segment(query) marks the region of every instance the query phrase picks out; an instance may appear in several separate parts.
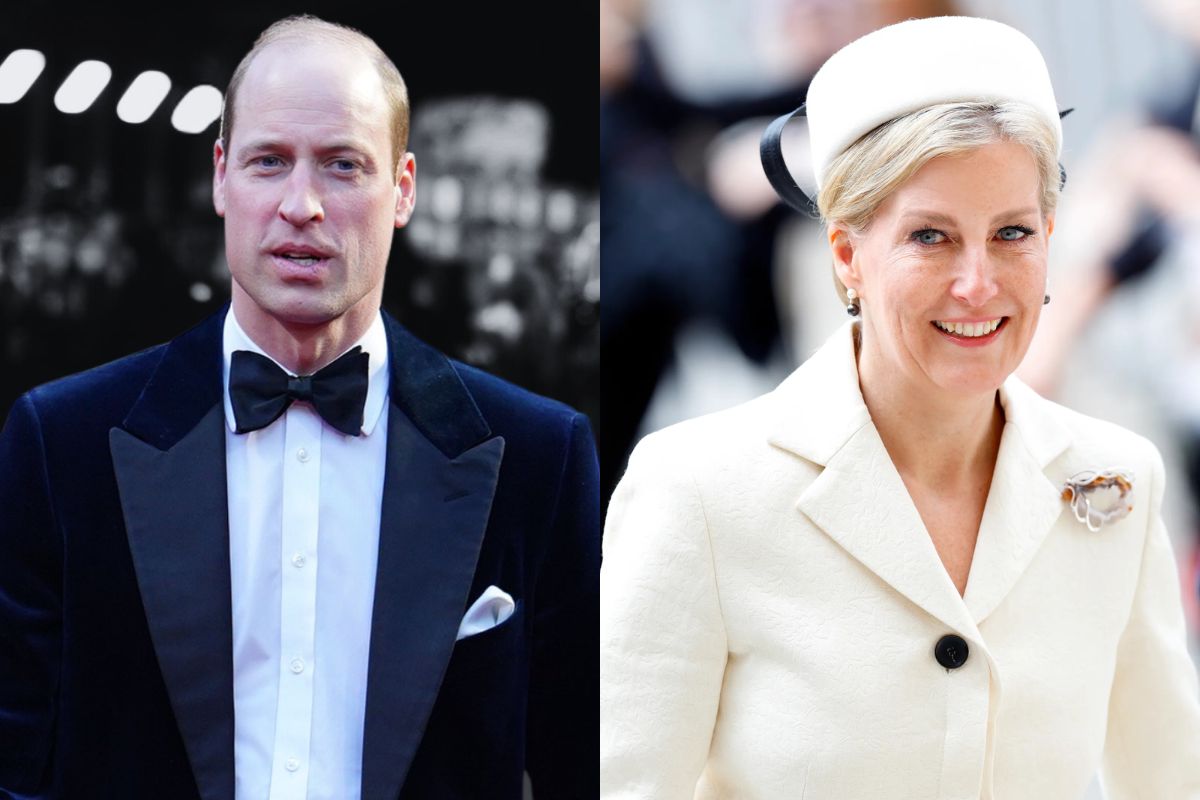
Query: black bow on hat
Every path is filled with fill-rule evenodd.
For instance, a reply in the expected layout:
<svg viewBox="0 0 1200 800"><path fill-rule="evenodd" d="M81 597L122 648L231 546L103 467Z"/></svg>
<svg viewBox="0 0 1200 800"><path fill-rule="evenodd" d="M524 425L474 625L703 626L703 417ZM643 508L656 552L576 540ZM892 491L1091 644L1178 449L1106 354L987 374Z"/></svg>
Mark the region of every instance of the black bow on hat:
<svg viewBox="0 0 1200 800"><path fill-rule="evenodd" d="M760 157L765 173L776 192L791 208L805 215L816 218L820 215L815 201L799 188L787 167L782 150L781 139L784 128L796 116L806 116L806 104L801 104L798 108L773 120L764 132L760 142ZM1060 191L1065 185L1067 179L1065 169L1060 162ZM1059 112L1060 120L1070 114L1075 108L1069 108Z"/></svg>

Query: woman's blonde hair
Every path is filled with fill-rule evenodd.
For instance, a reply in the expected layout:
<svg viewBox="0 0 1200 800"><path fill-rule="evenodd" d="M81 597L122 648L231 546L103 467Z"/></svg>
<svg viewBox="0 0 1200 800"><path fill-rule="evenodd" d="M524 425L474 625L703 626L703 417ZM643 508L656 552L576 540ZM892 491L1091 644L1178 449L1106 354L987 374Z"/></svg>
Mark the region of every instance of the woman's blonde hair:
<svg viewBox="0 0 1200 800"><path fill-rule="evenodd" d="M1058 202L1061 180L1060 168L1057 159L1057 131L1043 115L1028 104L1008 101L997 103L977 102L940 104L921 109L883 124L865 135L849 147L830 164L816 201L824 223L839 223L858 235L867 229L876 211L889 195L932 159L941 156L961 154L997 141L1009 141L1025 146L1035 159L1040 180L1040 204L1043 215L1052 214ZM845 289L835 272L834 280L839 296L846 302Z"/></svg>

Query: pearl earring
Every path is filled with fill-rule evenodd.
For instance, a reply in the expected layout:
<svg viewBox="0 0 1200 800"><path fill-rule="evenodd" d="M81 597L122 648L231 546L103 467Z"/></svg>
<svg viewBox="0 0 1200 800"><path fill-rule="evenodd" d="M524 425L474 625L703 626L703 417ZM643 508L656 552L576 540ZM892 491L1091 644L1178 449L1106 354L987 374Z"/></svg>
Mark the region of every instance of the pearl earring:
<svg viewBox="0 0 1200 800"><path fill-rule="evenodd" d="M860 313L860 305L858 302L858 294L856 290L852 288L846 288L846 295L849 301L846 307L847 314L851 316L858 316Z"/></svg>

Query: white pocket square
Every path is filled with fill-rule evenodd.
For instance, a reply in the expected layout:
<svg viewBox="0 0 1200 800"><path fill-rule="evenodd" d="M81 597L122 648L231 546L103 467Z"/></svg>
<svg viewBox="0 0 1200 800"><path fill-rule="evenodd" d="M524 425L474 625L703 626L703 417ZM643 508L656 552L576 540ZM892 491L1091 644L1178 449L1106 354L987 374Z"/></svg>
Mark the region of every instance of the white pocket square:
<svg viewBox="0 0 1200 800"><path fill-rule="evenodd" d="M456 641L478 634L497 626L507 620L512 614L515 608L515 603L512 597L495 585L490 585L468 609L461 622L457 632Z"/></svg>

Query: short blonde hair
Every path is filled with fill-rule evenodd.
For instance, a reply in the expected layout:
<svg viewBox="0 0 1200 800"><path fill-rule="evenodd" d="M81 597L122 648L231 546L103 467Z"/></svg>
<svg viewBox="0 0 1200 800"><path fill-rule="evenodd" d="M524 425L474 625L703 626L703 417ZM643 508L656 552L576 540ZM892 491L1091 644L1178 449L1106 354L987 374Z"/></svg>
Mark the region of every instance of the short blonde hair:
<svg viewBox="0 0 1200 800"><path fill-rule="evenodd" d="M410 107L406 85L394 63L371 38L354 28L326 21L310 14L289 16L274 23L263 31L235 69L225 95L219 134L227 150L234 126L236 97L241 84L254 58L269 45L282 41L331 41L357 49L369 58L379 74L391 114L393 169L395 169L407 148L410 120Z"/></svg>
<svg viewBox="0 0 1200 800"><path fill-rule="evenodd" d="M1009 141L1025 146L1035 159L1040 183L1040 205L1043 215L1051 214L1057 206L1061 185L1057 132L1044 115L1031 106L1020 102L1007 101L998 103L977 102L940 104L921 109L883 124L862 137L831 162L816 202L823 222L841 224L854 233L861 233L868 228L875 213L889 195L932 159L942 156L961 154L997 141ZM840 297L846 302L845 289L835 275L835 283Z"/></svg>

